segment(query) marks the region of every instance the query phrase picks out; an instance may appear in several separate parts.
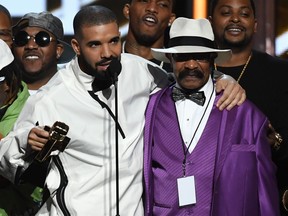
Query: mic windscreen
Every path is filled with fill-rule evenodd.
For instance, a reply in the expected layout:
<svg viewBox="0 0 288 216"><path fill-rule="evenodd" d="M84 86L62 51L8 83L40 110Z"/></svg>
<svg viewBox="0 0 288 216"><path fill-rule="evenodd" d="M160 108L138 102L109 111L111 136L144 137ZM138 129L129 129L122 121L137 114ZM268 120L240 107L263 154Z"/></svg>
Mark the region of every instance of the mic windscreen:
<svg viewBox="0 0 288 216"><path fill-rule="evenodd" d="M120 73L122 69L122 66L120 60L117 58L112 58L112 59L108 68L108 71L112 79L112 81L114 84L116 80L117 82L117 78Z"/></svg>

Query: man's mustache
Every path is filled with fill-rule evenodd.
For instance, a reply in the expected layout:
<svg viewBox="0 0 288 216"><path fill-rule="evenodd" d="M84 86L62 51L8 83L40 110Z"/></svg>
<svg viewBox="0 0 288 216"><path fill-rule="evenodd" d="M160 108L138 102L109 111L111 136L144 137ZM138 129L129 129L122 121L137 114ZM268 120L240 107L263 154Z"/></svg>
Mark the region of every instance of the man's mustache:
<svg viewBox="0 0 288 216"><path fill-rule="evenodd" d="M180 72L178 77L180 80L185 78L187 76L193 76L200 79L204 78L204 74L199 70L197 69L193 70L185 69Z"/></svg>
<svg viewBox="0 0 288 216"><path fill-rule="evenodd" d="M112 56L111 58L105 58L101 60L98 62L97 61L95 65L97 66L101 65L105 65L106 64L112 60Z"/></svg>

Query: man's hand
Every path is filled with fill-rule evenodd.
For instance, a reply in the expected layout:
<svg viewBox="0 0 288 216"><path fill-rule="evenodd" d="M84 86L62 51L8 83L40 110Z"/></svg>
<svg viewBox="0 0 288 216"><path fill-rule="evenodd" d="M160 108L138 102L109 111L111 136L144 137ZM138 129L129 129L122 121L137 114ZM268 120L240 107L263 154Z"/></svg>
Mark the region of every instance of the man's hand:
<svg viewBox="0 0 288 216"><path fill-rule="evenodd" d="M56 121L53 125L52 127L46 125L43 130L42 128L38 126L31 129L28 135L28 144L30 145L31 149L35 151L39 151L36 156L35 159L41 162L45 161L51 154L52 151L57 150L61 152L63 152L66 147L70 141L70 138L66 136L67 132L68 134L69 126L62 122Z"/></svg>
<svg viewBox="0 0 288 216"><path fill-rule="evenodd" d="M48 140L49 136L49 132L39 127L33 127L29 133L28 138L28 143L31 147L32 149L36 151L40 151L46 143Z"/></svg>
<svg viewBox="0 0 288 216"><path fill-rule="evenodd" d="M242 104L245 100L246 98L246 94L244 89L230 76L224 74L216 80L216 92L218 93L224 90L223 94L219 100L218 101L216 105L219 109L219 110L223 110L226 108L227 110L231 110L234 106L238 105L238 106Z"/></svg>

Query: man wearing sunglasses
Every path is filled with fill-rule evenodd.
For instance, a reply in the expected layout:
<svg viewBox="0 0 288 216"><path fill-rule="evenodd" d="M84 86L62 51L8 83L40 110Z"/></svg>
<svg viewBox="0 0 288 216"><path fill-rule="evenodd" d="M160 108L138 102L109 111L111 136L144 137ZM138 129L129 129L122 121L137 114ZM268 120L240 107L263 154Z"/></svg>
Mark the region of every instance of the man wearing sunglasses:
<svg viewBox="0 0 288 216"><path fill-rule="evenodd" d="M146 121L144 137L144 158L145 204L146 216L187 215L216 216L231 215L275 216L279 216L276 176L276 168L271 159L271 149L267 139L268 119L250 101L245 101L241 106L235 107L230 111L225 110L221 112L214 106L222 94L216 94L212 78L214 61L218 63L227 61L231 56L231 50L215 49L214 36L210 22L206 19L195 20L179 17L173 23L170 30L170 39L167 49L152 49L153 56L160 60L171 62L176 79L176 83L152 95L146 111Z"/></svg>
<svg viewBox="0 0 288 216"><path fill-rule="evenodd" d="M23 80L27 83L30 94L34 93L41 87L46 84L57 71L57 64L65 63L72 59L75 54L71 46L63 41L64 34L62 23L60 19L48 12L43 12L39 13L29 13L23 16L19 22L12 28L13 34L13 52L18 63L23 71Z"/></svg>

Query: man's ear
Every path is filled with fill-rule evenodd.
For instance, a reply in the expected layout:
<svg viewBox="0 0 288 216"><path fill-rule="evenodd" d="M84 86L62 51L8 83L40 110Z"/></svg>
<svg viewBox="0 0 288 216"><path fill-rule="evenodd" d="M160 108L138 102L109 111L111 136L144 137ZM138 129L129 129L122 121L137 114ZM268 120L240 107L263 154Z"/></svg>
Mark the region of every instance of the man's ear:
<svg viewBox="0 0 288 216"><path fill-rule="evenodd" d="M63 44L59 43L57 44L56 53L56 57L58 60L61 56L64 50Z"/></svg>
<svg viewBox="0 0 288 216"><path fill-rule="evenodd" d="M256 18L255 17L254 26L254 33L258 32L257 31L258 22Z"/></svg>
<svg viewBox="0 0 288 216"><path fill-rule="evenodd" d="M173 22L176 18L176 14L174 13L172 13L169 20L168 26L171 26Z"/></svg>
<svg viewBox="0 0 288 216"><path fill-rule="evenodd" d="M126 3L128 4L125 4L122 11L124 16L127 20L129 20L129 16L130 4Z"/></svg>
<svg viewBox="0 0 288 216"><path fill-rule="evenodd" d="M71 44L73 49L77 56L81 55L80 54L80 47L78 41L74 38L71 40Z"/></svg>
<svg viewBox="0 0 288 216"><path fill-rule="evenodd" d="M208 16L208 20L209 20L211 24L212 22L212 16Z"/></svg>

